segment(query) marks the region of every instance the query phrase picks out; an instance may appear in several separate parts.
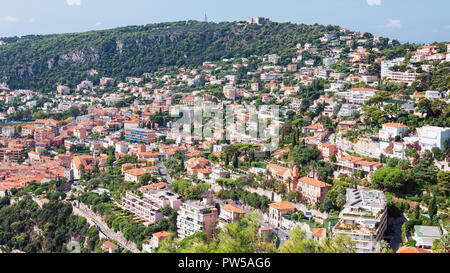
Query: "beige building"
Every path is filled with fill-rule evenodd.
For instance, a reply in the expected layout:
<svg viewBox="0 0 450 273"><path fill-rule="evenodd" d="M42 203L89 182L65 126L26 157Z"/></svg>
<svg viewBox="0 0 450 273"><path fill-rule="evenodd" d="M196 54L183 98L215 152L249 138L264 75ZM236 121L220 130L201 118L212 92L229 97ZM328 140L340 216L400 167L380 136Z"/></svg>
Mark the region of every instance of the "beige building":
<svg viewBox="0 0 450 273"><path fill-rule="evenodd" d="M286 201L281 201L281 202L269 204L269 223L271 226L280 227L281 225L283 215L289 215L294 213L295 212L295 208L290 202Z"/></svg>

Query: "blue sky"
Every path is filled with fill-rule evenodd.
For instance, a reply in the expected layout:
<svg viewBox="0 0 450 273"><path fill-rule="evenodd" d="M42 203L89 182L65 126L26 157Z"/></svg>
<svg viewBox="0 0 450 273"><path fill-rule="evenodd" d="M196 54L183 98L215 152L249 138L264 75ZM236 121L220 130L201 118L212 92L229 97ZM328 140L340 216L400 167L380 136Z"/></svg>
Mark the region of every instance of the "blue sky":
<svg viewBox="0 0 450 273"><path fill-rule="evenodd" d="M0 37L33 34L39 34L79 32L97 29L105 29L129 25L141 25L153 23L192 19L197 20L203 20L205 10L210 21L216 22L245 20L249 17L258 16L268 17L273 21L312 24L317 23L325 25L329 24L343 26L355 31L369 32L398 40L402 42L410 41L424 43L436 41L450 41L450 20L448 14L450 10L450 0L285 0L101 0L0 0Z"/></svg>

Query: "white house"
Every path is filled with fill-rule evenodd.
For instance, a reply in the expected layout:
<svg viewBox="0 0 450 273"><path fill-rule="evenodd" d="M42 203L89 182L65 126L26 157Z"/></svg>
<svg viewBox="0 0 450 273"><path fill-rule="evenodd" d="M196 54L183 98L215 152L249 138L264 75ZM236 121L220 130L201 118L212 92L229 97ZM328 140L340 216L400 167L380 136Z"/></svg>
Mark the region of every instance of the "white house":
<svg viewBox="0 0 450 273"><path fill-rule="evenodd" d="M426 91L425 96L426 98L430 100L441 99L442 97L440 92L438 91Z"/></svg>
<svg viewBox="0 0 450 273"><path fill-rule="evenodd" d="M436 240L440 239L442 235L442 233L439 227L433 226L423 226L417 225L415 226L414 227L414 233L412 237L416 242L416 246L424 248L431 248L433 245L433 241Z"/></svg>
<svg viewBox="0 0 450 273"><path fill-rule="evenodd" d="M417 130L419 138L419 143L422 148L426 150L430 150L434 147L441 149L439 150L443 150L445 140L446 140L450 139L450 128L446 128L431 126L426 126L422 127L417 129Z"/></svg>
<svg viewBox="0 0 450 273"><path fill-rule="evenodd" d="M394 138L397 136L399 136L408 129L408 126L398 123L385 123L387 124L383 124L382 128L379 132L379 137L381 140L388 141L392 138Z"/></svg>

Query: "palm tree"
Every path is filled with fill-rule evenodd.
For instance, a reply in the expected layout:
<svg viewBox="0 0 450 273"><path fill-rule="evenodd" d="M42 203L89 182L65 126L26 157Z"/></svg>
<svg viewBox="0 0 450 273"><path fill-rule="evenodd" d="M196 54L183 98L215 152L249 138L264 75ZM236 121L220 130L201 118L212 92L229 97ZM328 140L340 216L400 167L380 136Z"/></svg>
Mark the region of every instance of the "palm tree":
<svg viewBox="0 0 450 273"><path fill-rule="evenodd" d="M311 161L310 166L310 168L312 175L313 178L316 178L317 174L317 171L319 167L319 163L316 161Z"/></svg>

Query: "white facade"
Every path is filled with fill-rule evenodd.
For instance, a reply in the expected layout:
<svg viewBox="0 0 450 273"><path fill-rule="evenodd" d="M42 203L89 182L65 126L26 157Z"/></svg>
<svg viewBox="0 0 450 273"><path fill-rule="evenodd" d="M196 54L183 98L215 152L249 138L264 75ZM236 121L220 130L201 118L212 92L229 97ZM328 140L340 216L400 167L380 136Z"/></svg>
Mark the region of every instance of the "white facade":
<svg viewBox="0 0 450 273"><path fill-rule="evenodd" d="M354 113L360 110L360 106L353 104L343 104L337 116L344 117L352 116L353 114Z"/></svg>
<svg viewBox="0 0 450 273"><path fill-rule="evenodd" d="M399 136L408 129L408 127L404 125L396 123L386 123L388 124L383 124L382 128L379 132L379 137L381 140L388 141L391 139L389 138L394 138L397 136Z"/></svg>
<svg viewBox="0 0 450 273"><path fill-rule="evenodd" d="M414 226L414 233L412 237L412 239L416 241L416 246L426 248L432 248L434 240L438 240L442 237L442 233L439 227L433 226L422 226L416 225L418 226Z"/></svg>
<svg viewBox="0 0 450 273"><path fill-rule="evenodd" d="M441 93L438 91L426 91L425 97L430 100L441 99L442 97Z"/></svg>
<svg viewBox="0 0 450 273"><path fill-rule="evenodd" d="M438 147L441 151L442 149L443 151L445 139L446 140L450 139L450 128L446 128L431 126L425 126L421 128L418 128L417 130L419 137L419 143L422 148L426 150L430 150L434 147Z"/></svg>
<svg viewBox="0 0 450 273"><path fill-rule="evenodd" d="M362 189L347 189L347 201L339 216L340 219L338 223L333 229L333 236L342 235L350 236L355 243L356 251L358 253L375 253L377 244L382 238L387 225L387 218L386 199L382 191Z"/></svg>

